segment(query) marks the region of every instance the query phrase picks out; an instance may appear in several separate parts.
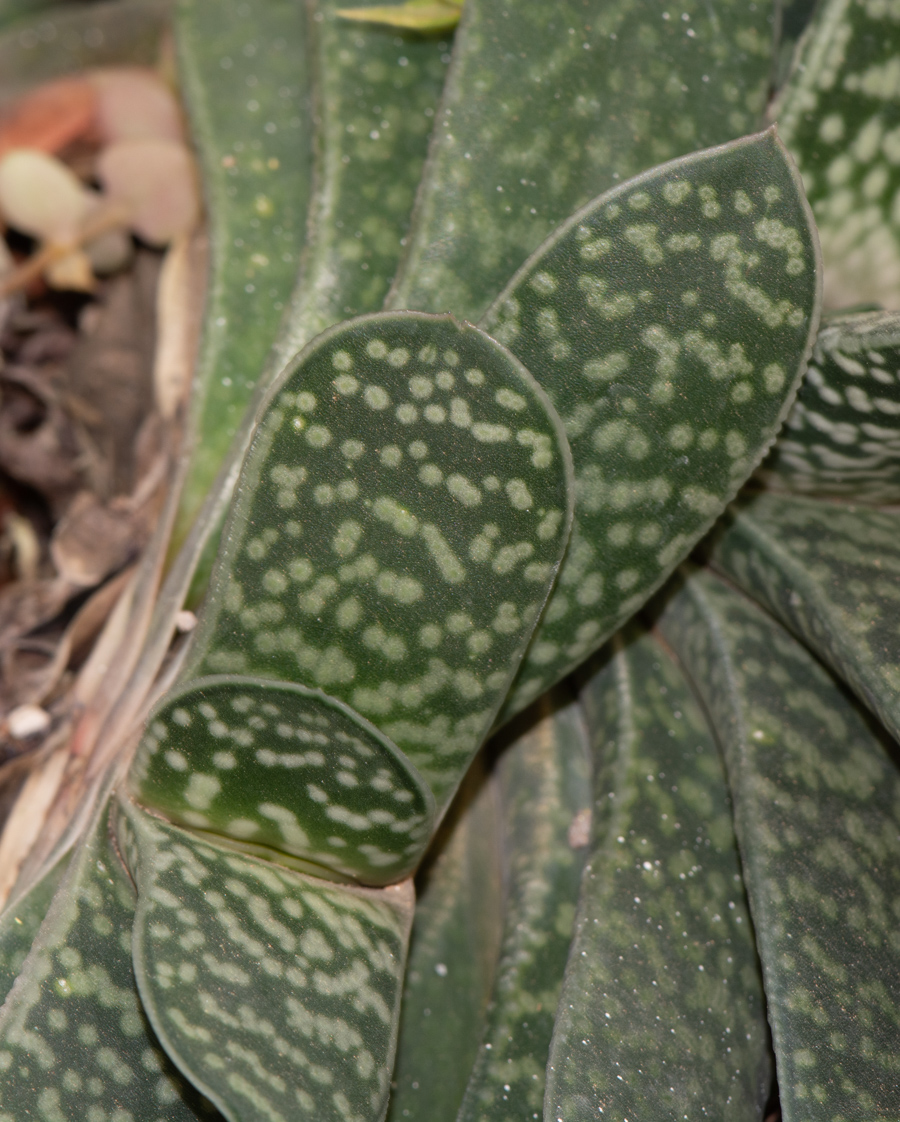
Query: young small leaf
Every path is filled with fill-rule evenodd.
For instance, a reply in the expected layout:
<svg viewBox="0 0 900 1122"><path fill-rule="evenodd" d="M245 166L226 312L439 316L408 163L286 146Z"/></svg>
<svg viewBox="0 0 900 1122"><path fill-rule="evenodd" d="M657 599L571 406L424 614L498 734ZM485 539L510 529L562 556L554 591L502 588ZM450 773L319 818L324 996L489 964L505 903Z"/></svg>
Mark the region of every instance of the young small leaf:
<svg viewBox="0 0 900 1122"><path fill-rule="evenodd" d="M783 431L756 475L769 488L815 495L833 495L859 502L890 504L900 503L900 317L895 313L869 312L828 317L818 335L809 367Z"/></svg>
<svg viewBox="0 0 900 1122"><path fill-rule="evenodd" d="M136 797L173 821L230 839L242 849L286 863L288 854L313 875L353 879L369 884L399 881L412 872L431 833L434 811L432 794L402 754L373 727L340 702L298 685L244 678L208 678L167 696L142 741L128 778Z"/></svg>
<svg viewBox="0 0 900 1122"><path fill-rule="evenodd" d="M494 720L552 584L567 540L571 506L569 451L559 419L527 371L493 339L450 318L411 313L385 313L348 322L317 337L273 390L270 407L247 456L204 619L182 678L224 672L302 681L321 687L371 720L413 761L443 808Z"/></svg>
<svg viewBox="0 0 900 1122"><path fill-rule="evenodd" d="M823 0L808 29L791 77L771 115L778 122L780 134L798 164L820 234L825 265L825 306L835 308L871 301L900 310L900 233L894 201L900 182L900 103L897 99L897 15L893 4L858 0Z"/></svg>
<svg viewBox="0 0 900 1122"><path fill-rule="evenodd" d="M425 33L435 33L452 31L459 22L462 11L462 0L444 0L444 2L431 2L431 0L407 0L405 4L347 9L340 9L336 12L342 19L361 21Z"/></svg>
<svg viewBox="0 0 900 1122"><path fill-rule="evenodd" d="M748 1121L761 1119L772 1076L762 984L745 897L723 766L714 737L681 672L666 651L648 635L632 632L626 640L616 639L614 656L587 681L581 695L596 758L593 836L548 1066L547 1115L566 1118L604 1117L652 1120L727 1116Z"/></svg>
<svg viewBox="0 0 900 1122"><path fill-rule="evenodd" d="M712 563L777 618L825 662L881 720L894 737L900 739L900 645L896 617L897 590L896 576L900 569L900 520L895 513L771 495L759 495L733 509L733 516L716 540Z"/></svg>
<svg viewBox="0 0 900 1122"><path fill-rule="evenodd" d="M108 809L103 809L84 843L76 850L50 911L22 968L16 985L0 1012L0 1117L7 1119L130 1119L136 1122L214 1122L221 1117L183 1078L166 1056L144 1014L135 983L130 944L135 904L134 888L109 838Z"/></svg>
<svg viewBox="0 0 900 1122"><path fill-rule="evenodd" d="M544 1100L545 1074L559 995L570 944L576 901L587 849L590 808L590 764L586 730L579 707L563 691L547 697L540 708L540 720L505 749L497 767L503 814L505 863L507 871L503 941L483 1038L459 1113L457 1122L503 1122L507 1119L540 1116Z"/></svg>
<svg viewBox="0 0 900 1122"><path fill-rule="evenodd" d="M483 324L533 372L563 418L576 467L576 517L568 554L503 716L515 712L579 664L646 600L703 535L761 458L780 427L807 358L818 319L820 279L815 235L796 171L772 130L662 166L600 197L565 223L525 265L493 304Z"/></svg>
<svg viewBox="0 0 900 1122"><path fill-rule="evenodd" d="M716 578L697 573L671 602L659 623L691 677L710 716L725 755L743 869L763 971L784 1122L829 1122L836 1118L900 1117L900 1085L896 1077L898 1027L900 1023L900 942L893 904L900 893L900 784L896 744L857 707L819 662L767 615Z"/></svg>
<svg viewBox="0 0 900 1122"><path fill-rule="evenodd" d="M387 1098L412 901L410 884L377 891L338 887L212 845L124 803L119 808L117 832L139 895L134 925L134 968L144 1007L169 1056L232 1122L268 1122L307 1116L332 1122L381 1119Z"/></svg>

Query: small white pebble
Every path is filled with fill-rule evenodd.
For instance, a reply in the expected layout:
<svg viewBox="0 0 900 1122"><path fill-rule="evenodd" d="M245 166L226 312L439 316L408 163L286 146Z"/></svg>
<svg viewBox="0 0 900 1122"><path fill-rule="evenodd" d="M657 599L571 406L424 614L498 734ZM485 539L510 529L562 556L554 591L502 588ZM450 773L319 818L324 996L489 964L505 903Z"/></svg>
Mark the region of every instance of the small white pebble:
<svg viewBox="0 0 900 1122"><path fill-rule="evenodd" d="M44 709L38 706L28 704L19 706L10 712L7 718L7 723L11 736L15 739L23 739L46 731L51 722L51 717Z"/></svg>
<svg viewBox="0 0 900 1122"><path fill-rule="evenodd" d="M191 632L195 627L197 623L197 617L192 611L186 610L181 610L176 614L175 621L175 627L178 632L183 634Z"/></svg>

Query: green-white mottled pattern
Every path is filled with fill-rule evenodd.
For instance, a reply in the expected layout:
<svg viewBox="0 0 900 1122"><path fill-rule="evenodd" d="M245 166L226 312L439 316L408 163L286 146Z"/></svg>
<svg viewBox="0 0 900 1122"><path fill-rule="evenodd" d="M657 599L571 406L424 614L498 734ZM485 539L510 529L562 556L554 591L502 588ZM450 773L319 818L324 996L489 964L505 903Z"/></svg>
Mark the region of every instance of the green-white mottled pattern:
<svg viewBox="0 0 900 1122"><path fill-rule="evenodd" d="M182 91L201 165L211 254L203 337L196 367L191 412L193 423L191 464L181 502L176 540L182 539L207 494L238 429L294 286L304 241L312 177L312 125L306 9L294 0L182 0L176 12L176 35Z"/></svg>
<svg viewBox="0 0 900 1122"><path fill-rule="evenodd" d="M770 74L773 39L772 3L747 4L742 0L681 0L677 6L657 0L558 0L549 8L545 0L467 0L433 144L417 203L408 257L389 300L392 307L444 311L473 320L481 315L497 291L557 224L602 191L665 160L749 133L760 125Z"/></svg>
<svg viewBox="0 0 900 1122"><path fill-rule="evenodd" d="M863 703L877 715L894 737L900 739L900 634L896 623L900 593L900 517L898 513L762 494L736 508L724 531L717 539L712 563L773 614L848 683Z"/></svg>
<svg viewBox="0 0 900 1122"><path fill-rule="evenodd" d="M318 336L276 388L242 472L202 625L184 677L221 672L306 681L348 703L398 744L431 785L440 806L446 803L504 699L560 564L571 522L571 460L561 423L539 387L517 360L489 337L450 318L412 313L386 313L349 322Z"/></svg>
<svg viewBox="0 0 900 1122"><path fill-rule="evenodd" d="M825 298L827 307L837 308L871 301L900 310L900 216L895 198L900 182L900 7L895 0L825 0L813 19L796 60L794 72L773 112L783 139L797 161L819 229L825 263Z"/></svg>
<svg viewBox="0 0 900 1122"><path fill-rule="evenodd" d="M712 1118L759 1120L770 1088L771 1070L764 996L743 885L724 770L715 740L680 670L663 648L648 635L630 632L627 643L617 639L614 655L586 684L581 694L596 759L593 835L550 1059L545 1118L600 1118L614 1122Z"/></svg>
<svg viewBox="0 0 900 1122"><path fill-rule="evenodd" d="M153 818L132 805L120 804L116 830L139 895L134 924L134 959L138 988L147 1014L170 1057L232 1122L294 1122L307 1118L322 1122L358 1122L382 1116L387 1097L412 903L410 884L379 891L338 887L218 847Z"/></svg>
<svg viewBox="0 0 900 1122"><path fill-rule="evenodd" d="M894 313L871 312L828 317L819 333L807 372L783 431L756 476L767 487L801 493L844 497L854 501L887 504L900 503L900 316Z"/></svg>
<svg viewBox="0 0 900 1122"><path fill-rule="evenodd" d="M470 767L416 879L417 899L402 999L400 1027L387 1122L455 1122L478 1049L494 977L501 938L503 902L499 812L495 782L487 776L483 751Z"/></svg>
<svg viewBox="0 0 900 1122"><path fill-rule="evenodd" d="M814 230L795 172L777 137L771 131L662 166L599 198L569 220L526 264L491 308L483 323L534 373L563 418L576 466L576 514L571 543L556 587L536 633L506 713L522 707L580 663L644 602L695 544L739 488L776 435L807 357L818 318L818 261Z"/></svg>
<svg viewBox="0 0 900 1122"><path fill-rule="evenodd" d="M316 334L343 319L379 309L397 268L449 59L448 44L431 37L406 35L365 24L350 24L335 15L340 3L322 0L315 9L312 27L314 55L313 66L317 120L316 143L316 189L312 200L308 242L298 285L274 352L278 362L285 362Z"/></svg>
<svg viewBox="0 0 900 1122"><path fill-rule="evenodd" d="M130 787L139 801L162 812L169 820L226 837L241 848L284 862L284 853L301 859L306 872L375 884L397 881L412 873L430 837L434 811L431 792L400 752L373 727L340 702L295 684L226 677L201 680L167 697L164 706L154 714L129 773Z"/></svg>
<svg viewBox="0 0 900 1122"><path fill-rule="evenodd" d="M68 860L65 856L50 869L25 894L8 901L0 915L0 1006L6 997L21 969L68 865Z"/></svg>
<svg viewBox="0 0 900 1122"><path fill-rule="evenodd" d="M503 941L483 1038L458 1116L458 1122L501 1122L542 1117L547 1060L562 980L569 949L582 870L586 856L591 798L590 765L586 732L579 707L572 700L550 694L540 706L540 719L505 750L499 762L498 783L502 804L506 885Z"/></svg>
<svg viewBox="0 0 900 1122"><path fill-rule="evenodd" d="M894 1119L900 1116L900 778L896 744L872 723L811 654L748 600L711 576L697 574L671 603L661 621L662 631L678 652L706 706L725 754L743 868L764 976L769 1019L775 1046L783 1122L837 1122L844 1119Z"/></svg>
<svg viewBox="0 0 900 1122"><path fill-rule="evenodd" d="M134 888L109 838L107 812L103 813L75 856L16 985L0 1012L0 1121L73 1122L215 1122L221 1115L183 1079L164 1053L145 1016L135 985L130 940L135 903Z"/></svg>

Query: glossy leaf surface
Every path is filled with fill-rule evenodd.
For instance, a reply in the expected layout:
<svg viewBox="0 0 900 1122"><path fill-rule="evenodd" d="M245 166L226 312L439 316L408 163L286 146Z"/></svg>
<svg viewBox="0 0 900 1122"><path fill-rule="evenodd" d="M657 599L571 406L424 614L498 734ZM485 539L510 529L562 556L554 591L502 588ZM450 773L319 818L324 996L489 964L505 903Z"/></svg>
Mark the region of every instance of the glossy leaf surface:
<svg viewBox="0 0 900 1122"><path fill-rule="evenodd" d="M447 67L447 44L432 37L403 36L363 24L350 24L339 18L334 0L317 3L312 24L317 115L316 154L316 188L312 200L309 237L299 281L275 347L276 363L284 363L321 331L342 320L380 308L399 261Z"/></svg>
<svg viewBox="0 0 900 1122"><path fill-rule="evenodd" d="M455 1122L476 1057L497 965L503 918L503 894L497 785L486 769L487 748L473 761L416 878L417 899L402 999L400 1027L387 1122Z"/></svg>
<svg viewBox="0 0 900 1122"><path fill-rule="evenodd" d="M712 562L753 599L770 611L843 679L895 737L900 739L900 638L897 627L898 577L900 573L900 519L896 513L762 494L737 507L724 533L718 536Z"/></svg>
<svg viewBox="0 0 900 1122"><path fill-rule="evenodd" d="M15 988L0 1012L0 1117L6 1122L27 1118L58 1120L102 1118L138 1122L213 1122L220 1116L183 1078L164 1053L145 1016L135 984L131 951L131 931L135 905L134 888L110 841L106 812L74 856L55 902L26 961Z"/></svg>
<svg viewBox="0 0 900 1122"><path fill-rule="evenodd" d="M580 880L587 850L591 796L590 766L586 733L579 707L559 690L561 696L550 695L539 707L539 720L505 749L498 764L498 782L503 812L506 885L503 940L482 1042L458 1116L458 1122L479 1122L541 1116L548 1054L572 931Z"/></svg>
<svg viewBox="0 0 900 1122"><path fill-rule="evenodd" d="M586 683L581 695L595 757L595 796L592 846L584 878L548 1070L547 1106L552 1116L663 1119L695 1117L761 1118L771 1079L764 995L744 891L724 769L715 740L681 672L666 651L646 633L630 632L627 642L616 639L614 657Z"/></svg>
<svg viewBox="0 0 900 1122"><path fill-rule="evenodd" d="M768 487L805 494L842 497L859 502L891 504L900 502L900 317L895 313L869 312L827 317L817 337L809 367L784 428L757 476Z"/></svg>
<svg viewBox="0 0 900 1122"><path fill-rule="evenodd" d="M660 623L666 637L677 650L711 716L726 758L742 864L764 975L768 1012L775 1045L782 1113L785 1122L898 1116L900 1108L896 1044L900 1030L900 942L896 901L900 892L900 776L896 767L897 747L844 693L816 659L752 603L711 576L697 574L671 603Z"/></svg>
<svg viewBox="0 0 900 1122"><path fill-rule="evenodd" d="M505 350L475 328L418 313L390 313L355 320L318 337L278 387L245 463L207 611L184 676L233 671L318 685L369 718L406 753L431 786L440 806L448 799L496 715L556 575L571 519L571 463L559 420L526 370Z"/></svg>
<svg viewBox="0 0 900 1122"><path fill-rule="evenodd" d="M894 200L900 181L900 104L897 97L896 55L900 46L900 23L895 5L867 0L823 0L808 30L791 77L772 115L778 122L780 135L798 163L820 234L825 265L825 305L834 309L870 301L900 310L900 233Z"/></svg>
<svg viewBox="0 0 900 1122"><path fill-rule="evenodd" d="M558 230L502 292L484 320L486 329L507 345L537 377L563 418L576 468L576 517L567 557L505 713L517 710L580 663L637 609L706 531L775 438L803 368L819 313L816 239L796 175L783 148L772 131L663 166L597 199Z"/></svg>
<svg viewBox="0 0 900 1122"><path fill-rule="evenodd" d="M369 884L398 881L412 871L431 832L434 806L430 791L396 747L350 709L321 693L293 684L250 679L221 677L201 680L167 698L142 741L130 773L131 786L137 798L175 822L225 836L245 849L265 855L265 849L302 859L308 873L352 878Z"/></svg>
<svg viewBox="0 0 900 1122"><path fill-rule="evenodd" d="M190 470L182 497L176 539L181 540L210 488L240 424L294 286L305 233L312 178L312 139L306 10L292 0L261 0L250 7L235 0L186 0L177 8L176 27L181 82L193 139L201 162L211 253L204 333L196 368L191 409L195 428Z"/></svg>
<svg viewBox="0 0 900 1122"><path fill-rule="evenodd" d="M134 927L134 968L145 1009L169 1055L233 1122L249 1120L333 1119L337 1122L381 1117L386 1102L412 903L410 884L377 892L338 887L220 848L123 803L118 817L117 832L139 895Z"/></svg>
<svg viewBox="0 0 900 1122"><path fill-rule="evenodd" d="M760 124L770 74L772 41L769 4L722 0L714 5L687 0L671 10L653 0L590 0L586 3L558 2L549 8L544 0L467 0L455 42L453 63L417 205L407 260L389 300L391 307L444 311L475 321L521 263L572 212L615 183L674 157L749 133Z"/></svg>

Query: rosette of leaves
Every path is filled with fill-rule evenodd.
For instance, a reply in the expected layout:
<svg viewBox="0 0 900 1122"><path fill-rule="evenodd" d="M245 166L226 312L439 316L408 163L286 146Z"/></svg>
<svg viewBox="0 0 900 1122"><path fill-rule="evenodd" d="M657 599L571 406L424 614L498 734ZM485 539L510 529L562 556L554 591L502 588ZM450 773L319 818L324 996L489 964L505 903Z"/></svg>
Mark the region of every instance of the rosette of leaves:
<svg viewBox="0 0 900 1122"><path fill-rule="evenodd" d="M127 771L111 770L86 828L19 889L0 921L0 953L9 992L0 1019L0 1116L263 1119L624 1118L762 1117L777 1077L784 1119L897 1117L900 1002L896 869L900 868L895 513L872 505L893 500L899 402L895 316L844 311L866 246L885 245L863 297L893 304L896 172L891 59L900 31L891 5L829 0L815 13L774 113L827 231L825 269L838 308L818 331L822 262L799 175L778 134L761 130L769 81L786 70L778 25L797 38L810 6L628 2L582 6L466 0L440 105L422 96L417 120L436 124L411 221L408 185L423 164L427 128L411 127L395 145L410 67L432 76L447 47L313 9L308 24L278 0L253 7L191 0L175 21L216 252L194 425L222 438L195 458L185 511L210 482L232 430L234 447L162 595L139 674L151 678L192 571L230 503L200 623L168 678ZM307 78L285 100L324 90L315 142L293 118L258 118L256 55L267 34ZM244 249L275 260L277 207L293 217L293 254L308 237L293 297L272 271L271 301L290 306L281 332L255 311L267 268ZM757 477L782 493L740 496L703 549L712 573L682 575L661 591L652 616L598 649L664 585L759 466L786 418L788 425ZM500 763L465 773L492 729L515 716L491 749ZM286 143L295 190L269 166L269 137ZM212 19L229 49L196 33Z"/></svg>

